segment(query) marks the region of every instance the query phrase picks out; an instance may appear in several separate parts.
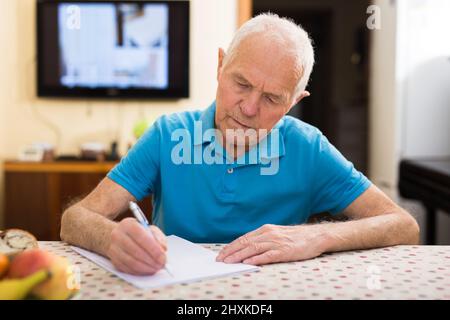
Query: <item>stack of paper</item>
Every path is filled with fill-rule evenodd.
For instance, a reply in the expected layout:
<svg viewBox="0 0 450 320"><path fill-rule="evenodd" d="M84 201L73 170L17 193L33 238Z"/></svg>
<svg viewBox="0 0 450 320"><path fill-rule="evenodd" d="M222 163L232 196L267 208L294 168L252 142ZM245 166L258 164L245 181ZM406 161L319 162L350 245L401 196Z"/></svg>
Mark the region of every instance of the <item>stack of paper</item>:
<svg viewBox="0 0 450 320"><path fill-rule="evenodd" d="M241 272L258 270L258 267L244 264L227 264L215 261L217 253L176 236L167 236L168 251L167 252L167 262L170 267L171 275L163 269L151 276L135 276L117 271L110 261L104 257L89 251L76 247L72 247L73 250L92 261L96 264L121 278L139 288L153 288L177 283L194 281L204 279L228 275Z"/></svg>

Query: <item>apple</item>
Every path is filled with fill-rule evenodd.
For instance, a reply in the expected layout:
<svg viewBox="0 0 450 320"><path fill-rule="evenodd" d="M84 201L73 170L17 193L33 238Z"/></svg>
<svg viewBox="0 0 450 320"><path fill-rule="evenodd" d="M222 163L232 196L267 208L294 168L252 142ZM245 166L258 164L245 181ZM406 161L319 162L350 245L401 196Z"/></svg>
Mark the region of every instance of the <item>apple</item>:
<svg viewBox="0 0 450 320"><path fill-rule="evenodd" d="M12 261L10 265L7 277L10 278L24 278L42 269L49 270L51 274L50 278L32 289L31 294L39 299L58 300L62 300L67 299L76 292L77 288L69 285L69 277L72 276L70 265L67 259L56 255L48 251L39 248L26 250L16 256Z"/></svg>
<svg viewBox="0 0 450 320"><path fill-rule="evenodd" d="M0 279L7 273L9 265L9 258L4 254L0 253Z"/></svg>

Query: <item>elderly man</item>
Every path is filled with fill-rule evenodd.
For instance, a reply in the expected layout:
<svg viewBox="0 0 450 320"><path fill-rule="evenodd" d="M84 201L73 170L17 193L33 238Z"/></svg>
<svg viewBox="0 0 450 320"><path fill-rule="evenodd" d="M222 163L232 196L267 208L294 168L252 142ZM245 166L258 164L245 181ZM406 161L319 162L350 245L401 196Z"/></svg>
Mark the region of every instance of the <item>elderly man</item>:
<svg viewBox="0 0 450 320"><path fill-rule="evenodd" d="M65 211L62 218L61 239L109 257L118 270L134 274L152 274L164 267L166 256L165 234L175 234L195 242L228 242L216 259L228 263L242 262L255 265L309 259L328 252L418 243L419 228L414 218L388 198L335 149L317 129L299 120L286 115L290 109L309 94L305 89L314 63L314 54L310 39L304 30L292 22L271 14L264 14L251 19L238 30L227 52L219 48L217 75L218 85L215 102L205 110L179 113L159 118L122 160L88 196ZM127 208L129 201L139 200L151 194L154 200L153 237L134 219L128 218L117 223L112 220ZM344 222L305 224L311 215L322 212L345 215L348 219Z"/></svg>

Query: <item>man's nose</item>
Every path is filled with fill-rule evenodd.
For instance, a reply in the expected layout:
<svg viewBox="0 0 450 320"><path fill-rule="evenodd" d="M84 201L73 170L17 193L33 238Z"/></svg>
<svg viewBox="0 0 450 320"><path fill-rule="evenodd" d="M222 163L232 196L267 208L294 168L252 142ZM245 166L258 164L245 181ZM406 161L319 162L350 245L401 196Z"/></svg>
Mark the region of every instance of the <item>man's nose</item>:
<svg viewBox="0 0 450 320"><path fill-rule="evenodd" d="M255 93L251 93L242 103L241 106L241 110L244 115L250 117L256 116L258 112L259 104L258 106L259 99L259 95Z"/></svg>

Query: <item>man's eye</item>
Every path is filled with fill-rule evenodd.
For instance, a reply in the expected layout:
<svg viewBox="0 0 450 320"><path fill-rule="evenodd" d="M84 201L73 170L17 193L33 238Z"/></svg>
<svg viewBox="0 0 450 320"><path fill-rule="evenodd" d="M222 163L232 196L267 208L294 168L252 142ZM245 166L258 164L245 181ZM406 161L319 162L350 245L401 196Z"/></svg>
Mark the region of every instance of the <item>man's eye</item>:
<svg viewBox="0 0 450 320"><path fill-rule="evenodd" d="M238 82L237 81L238 86L244 89L249 88L249 85L244 83Z"/></svg>
<svg viewBox="0 0 450 320"><path fill-rule="evenodd" d="M266 101L270 103L271 104L275 104L275 102L271 97L267 96L265 96Z"/></svg>

